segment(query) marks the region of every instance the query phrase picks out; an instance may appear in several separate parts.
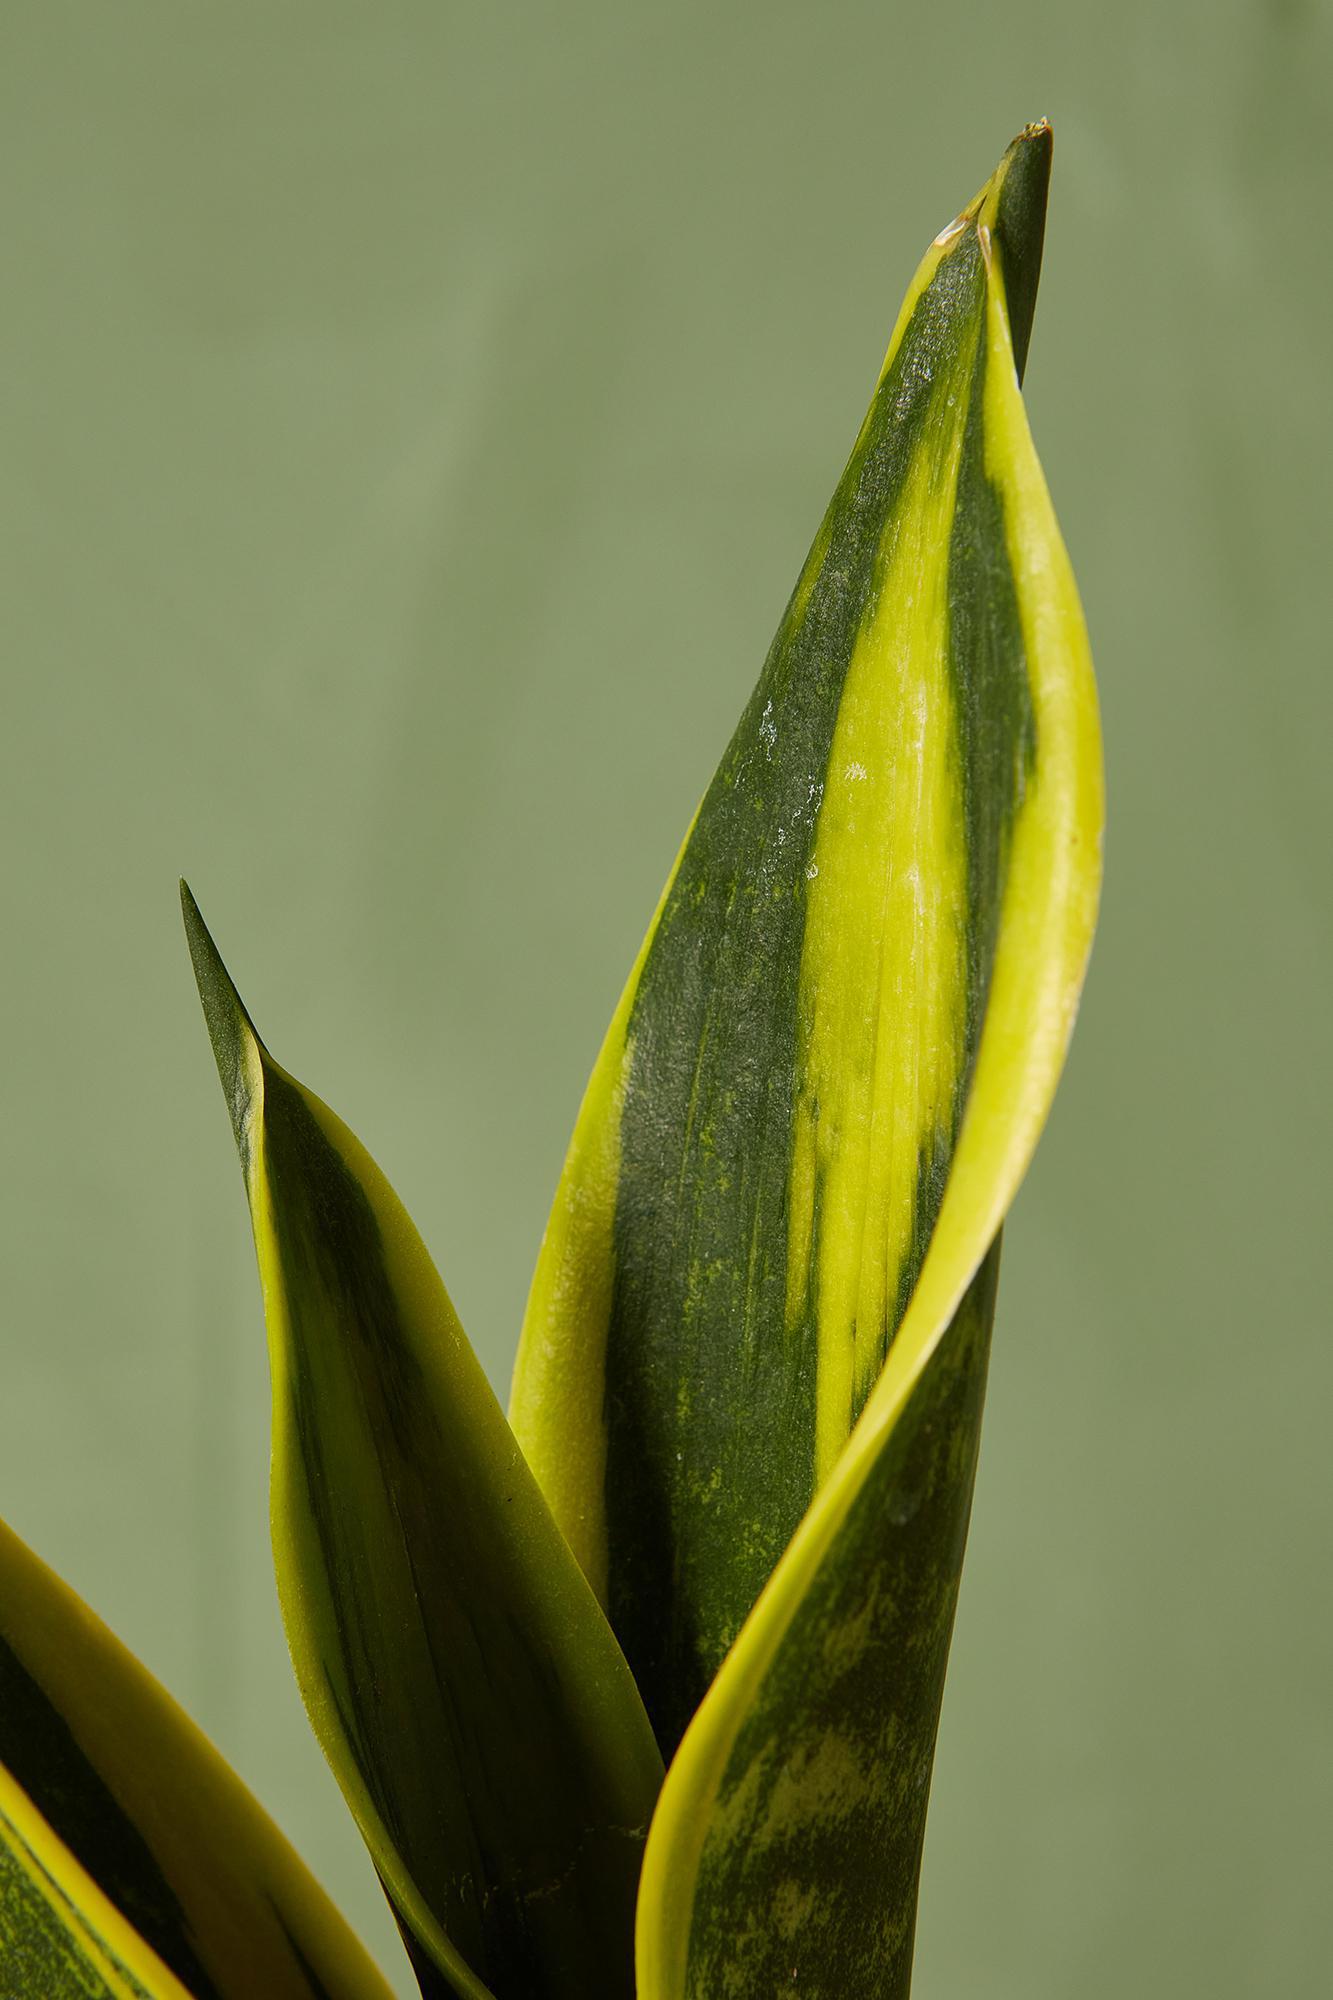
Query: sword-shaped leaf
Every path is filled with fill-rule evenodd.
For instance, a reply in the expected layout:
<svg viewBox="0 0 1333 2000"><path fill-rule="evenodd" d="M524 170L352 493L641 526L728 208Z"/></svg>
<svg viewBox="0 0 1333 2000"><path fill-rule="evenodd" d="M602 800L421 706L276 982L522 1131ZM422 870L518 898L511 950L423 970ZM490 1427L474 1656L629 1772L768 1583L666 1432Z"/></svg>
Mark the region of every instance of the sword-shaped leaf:
<svg viewBox="0 0 1333 2000"><path fill-rule="evenodd" d="M514 1426L622 1641L672 1766L654 1822L640 1897L639 2000L793 1991L885 1998L906 1993L926 1796L970 1500L1002 1222L1042 1126L1067 1045L1093 928L1100 875L1101 769L1095 694L1082 616L1018 394L1040 263L1051 135L1037 126L1017 139L984 191L932 245L908 293L870 409L741 723L697 815L593 1074L538 1265L515 1379Z"/></svg>
<svg viewBox="0 0 1333 2000"><path fill-rule="evenodd" d="M256 1034L187 890L182 893L190 948L245 1174L265 1301L273 1387L272 1529L279 1591L297 1678L313 1725L381 1874L425 1990L472 2000L555 2000L631 1994L634 1899L646 1827L661 1779L661 1763L635 1686L608 1625L522 1458L418 1234L378 1168L336 1115L274 1062Z"/></svg>
<svg viewBox="0 0 1333 2000"><path fill-rule="evenodd" d="M0 1523L0 1994L57 2000L76 1995L148 1996L157 2000L390 2000L389 1989L350 1930L253 1797L186 1715L73 1592Z"/></svg>

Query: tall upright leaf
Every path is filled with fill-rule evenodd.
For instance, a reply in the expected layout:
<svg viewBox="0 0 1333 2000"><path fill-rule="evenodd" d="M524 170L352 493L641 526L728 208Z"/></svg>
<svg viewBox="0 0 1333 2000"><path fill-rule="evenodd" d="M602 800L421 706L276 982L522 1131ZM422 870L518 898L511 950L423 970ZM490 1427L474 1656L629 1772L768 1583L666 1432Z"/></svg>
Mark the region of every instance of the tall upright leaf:
<svg viewBox="0 0 1333 2000"><path fill-rule="evenodd" d="M152 2000L249 2000L389 2000L389 1989L352 1933L252 1796L194 1724L79 1598L0 1523L0 1995L149 1994Z"/></svg>
<svg viewBox="0 0 1333 2000"><path fill-rule="evenodd" d="M906 1994L927 1789L972 1487L1002 1220L1033 1149L1063 1060L1093 929L1100 871L1101 771L1095 694L1081 612L1018 394L1040 264L1051 141L1044 125L1022 133L976 200L934 241L907 294L873 400L746 711L688 836L590 1082L535 1276L515 1382L513 1423L558 1516L608 1609L672 1764L651 1835L640 1902L639 2000L794 1990L883 1997Z"/></svg>
<svg viewBox="0 0 1333 2000"><path fill-rule="evenodd" d="M661 1779L661 1763L635 1686L606 1621L523 1460L418 1234L378 1168L331 1110L275 1063L256 1034L187 890L182 892L189 942L249 1195L267 1318L273 1386L272 1528L279 1590L297 1678L312 1722L384 1881L425 1990L472 2000L570 2000L632 1993L633 1910L646 1827Z"/></svg>

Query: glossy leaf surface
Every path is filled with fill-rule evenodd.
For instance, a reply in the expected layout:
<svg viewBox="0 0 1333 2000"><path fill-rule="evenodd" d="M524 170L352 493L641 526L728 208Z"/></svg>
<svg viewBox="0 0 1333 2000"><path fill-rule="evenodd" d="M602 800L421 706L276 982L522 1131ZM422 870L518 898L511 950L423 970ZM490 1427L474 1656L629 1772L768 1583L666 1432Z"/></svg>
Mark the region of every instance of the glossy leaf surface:
<svg viewBox="0 0 1333 2000"><path fill-rule="evenodd" d="M0 1992L83 1992L148 1993L155 2000L246 2000L258 1992L277 2000L389 2000L389 1989L348 1927L240 1780L167 1694L91 1612L9 1529L0 1527ZM4 1985L12 1967L31 1967L30 1985Z"/></svg>
<svg viewBox="0 0 1333 2000"><path fill-rule="evenodd" d="M1084 623L1019 396L1040 261L1051 136L1042 126L1023 133L979 197L933 244L909 290L870 409L741 723L688 837L590 1083L534 1282L515 1385L514 1425L625 1646L672 1764L650 1840L640 1905L640 2000L792 1991L905 1995L928 1783L973 1479L1001 1226L1046 1114L1064 1056L1091 939L1100 877L1101 745Z"/></svg>
<svg viewBox="0 0 1333 2000"><path fill-rule="evenodd" d="M427 1991L510 2000L632 1992L633 1906L645 1832L662 1773L651 1731L620 1649L521 1456L417 1232L373 1161L335 1114L275 1063L257 1037L187 891L184 900L191 951L245 1173L265 1302L273 1383L272 1527L279 1588L297 1678L314 1727L371 1851Z"/></svg>

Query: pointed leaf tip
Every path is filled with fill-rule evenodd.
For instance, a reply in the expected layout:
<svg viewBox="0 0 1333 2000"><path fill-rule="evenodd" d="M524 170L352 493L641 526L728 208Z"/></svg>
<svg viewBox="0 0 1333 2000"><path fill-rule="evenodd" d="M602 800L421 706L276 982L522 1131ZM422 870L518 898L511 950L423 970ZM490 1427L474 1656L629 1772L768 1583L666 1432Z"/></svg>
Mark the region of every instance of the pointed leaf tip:
<svg viewBox="0 0 1333 2000"><path fill-rule="evenodd" d="M1040 275L1054 136L1050 124L1045 119L1025 127L1009 146L992 183L996 201L991 229L1000 252L1016 369L1020 384L1024 375Z"/></svg>
<svg viewBox="0 0 1333 2000"><path fill-rule="evenodd" d="M180 885L183 918L191 958L212 1047L242 1163L248 1168L249 1152L248 1127L251 1108L262 1087L261 1063L266 1051L211 936L187 882L182 878Z"/></svg>

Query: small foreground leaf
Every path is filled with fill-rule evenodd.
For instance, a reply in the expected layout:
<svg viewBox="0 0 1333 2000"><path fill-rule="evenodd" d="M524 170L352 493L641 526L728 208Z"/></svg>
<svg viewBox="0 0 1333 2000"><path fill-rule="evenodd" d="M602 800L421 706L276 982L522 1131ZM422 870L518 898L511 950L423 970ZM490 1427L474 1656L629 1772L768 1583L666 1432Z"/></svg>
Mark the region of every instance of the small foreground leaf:
<svg viewBox="0 0 1333 2000"><path fill-rule="evenodd" d="M633 1911L645 1833L662 1767L638 1693L610 1629L528 1470L416 1230L378 1168L337 1116L272 1060L255 1032L187 890L182 891L189 944L246 1178L265 1302L273 1387L272 1527L279 1591L297 1678L310 1718L390 1896L424 1988L474 2000L574 2000L632 1994Z"/></svg>
<svg viewBox="0 0 1333 2000"><path fill-rule="evenodd" d="M111 1994L148 1992L156 2000L252 2000L390 2000L389 1988L339 1914L238 1777L165 1691L80 1600L7 1527L0 1523L0 1814L5 1888L0 1893L0 1993L58 1994L72 1979L101 1977ZM28 1962L47 1968L26 1987L5 1987L7 1967Z"/></svg>
<svg viewBox="0 0 1333 2000"><path fill-rule="evenodd" d="M0 1766L0 2000L160 2000L193 2000L188 1992L102 1893L8 1772Z"/></svg>

